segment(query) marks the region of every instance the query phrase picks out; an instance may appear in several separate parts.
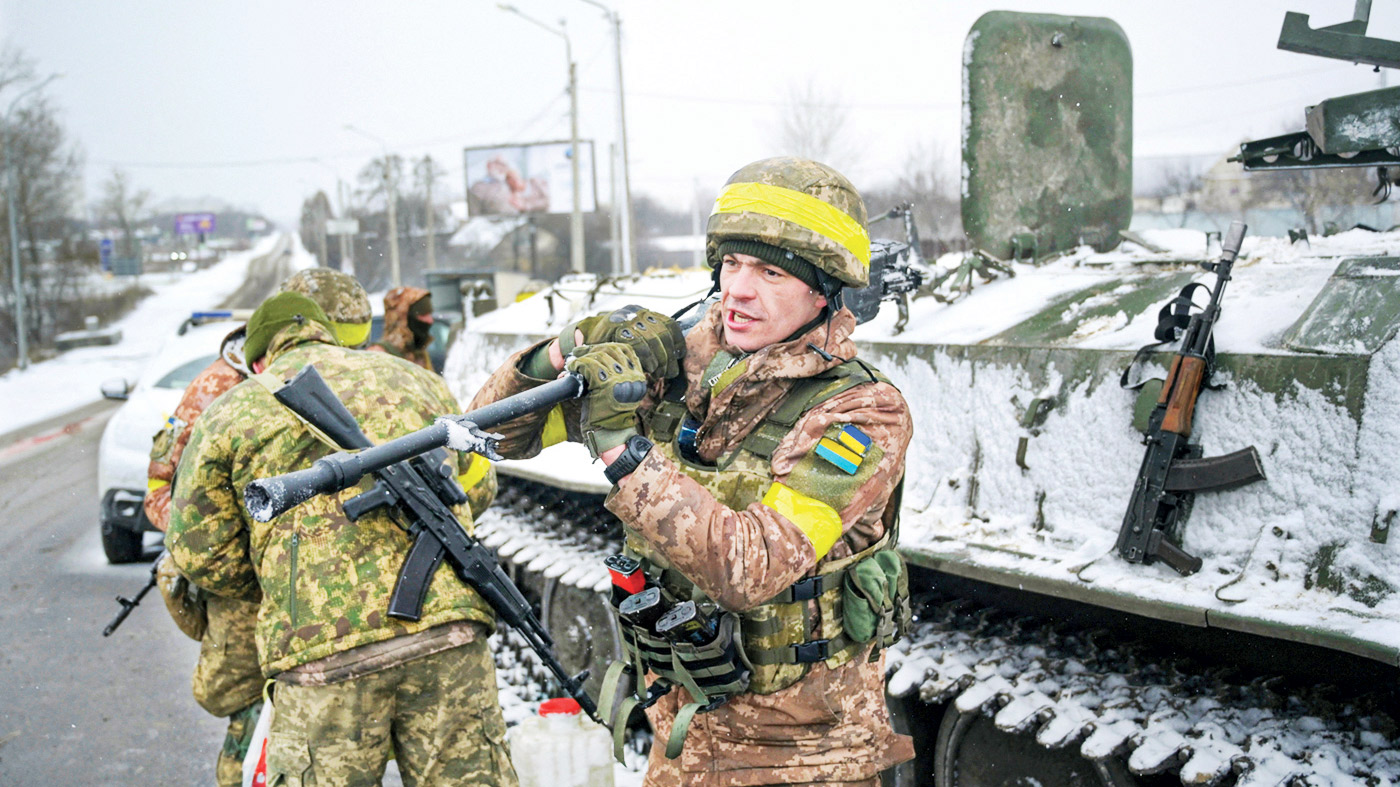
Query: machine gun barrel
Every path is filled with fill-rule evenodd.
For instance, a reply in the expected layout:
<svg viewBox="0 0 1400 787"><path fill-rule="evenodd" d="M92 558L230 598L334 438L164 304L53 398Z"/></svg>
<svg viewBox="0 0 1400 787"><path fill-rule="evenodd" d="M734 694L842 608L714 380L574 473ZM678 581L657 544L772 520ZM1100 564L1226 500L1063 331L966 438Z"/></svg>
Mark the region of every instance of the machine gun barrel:
<svg viewBox="0 0 1400 787"><path fill-rule="evenodd" d="M256 520L265 522L318 495L337 492L356 484L363 476L448 444L451 428L449 424L486 429L524 415L579 397L584 389L582 378L571 373L561 378L463 414L441 418L432 425L382 444L354 453L337 453L319 460L309 468L252 482L245 487L245 505Z"/></svg>

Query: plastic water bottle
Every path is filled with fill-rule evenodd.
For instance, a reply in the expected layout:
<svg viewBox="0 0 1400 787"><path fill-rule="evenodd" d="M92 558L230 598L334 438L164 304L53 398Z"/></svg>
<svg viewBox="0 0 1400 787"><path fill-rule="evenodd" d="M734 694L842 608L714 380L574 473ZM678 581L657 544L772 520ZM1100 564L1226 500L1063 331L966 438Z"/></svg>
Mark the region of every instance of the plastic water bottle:
<svg viewBox="0 0 1400 787"><path fill-rule="evenodd" d="M577 702L571 698L557 698L542 702L537 717L530 718L510 730L508 737L512 753L512 759L521 787L614 787L612 741L609 731L583 714Z"/></svg>

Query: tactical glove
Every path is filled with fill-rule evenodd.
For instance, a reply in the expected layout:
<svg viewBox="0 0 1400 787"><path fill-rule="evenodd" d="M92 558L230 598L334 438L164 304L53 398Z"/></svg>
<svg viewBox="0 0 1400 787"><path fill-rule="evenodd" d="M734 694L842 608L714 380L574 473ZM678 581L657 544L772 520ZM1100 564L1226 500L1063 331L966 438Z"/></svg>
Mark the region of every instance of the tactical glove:
<svg viewBox="0 0 1400 787"><path fill-rule="evenodd" d="M620 343L604 343L577 348L566 362L566 370L583 376L586 388L580 424L585 443L595 459L602 453L625 442L632 435L637 434L635 412L648 387L640 363L630 346Z"/></svg>
<svg viewBox="0 0 1400 787"><path fill-rule="evenodd" d="M589 317L567 326L559 335L560 352L567 357L576 347L613 342L626 344L633 349L645 374L668 380L680 373L680 363L685 351L685 340L678 323L669 317L635 305L629 305L608 314ZM583 341L576 344L576 330L583 335Z"/></svg>

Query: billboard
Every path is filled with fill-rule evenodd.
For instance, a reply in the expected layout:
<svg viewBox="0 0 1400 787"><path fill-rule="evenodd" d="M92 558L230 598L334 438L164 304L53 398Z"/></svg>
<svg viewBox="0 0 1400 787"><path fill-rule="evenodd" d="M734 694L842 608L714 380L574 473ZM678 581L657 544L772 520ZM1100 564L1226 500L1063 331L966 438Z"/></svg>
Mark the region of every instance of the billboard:
<svg viewBox="0 0 1400 787"><path fill-rule="evenodd" d="M185 213L175 215L175 235L194 235L212 233L216 226L216 216L212 213Z"/></svg>
<svg viewBox="0 0 1400 787"><path fill-rule="evenodd" d="M464 150L468 209L469 216L501 216L531 213L571 213L573 209L571 175L570 144L567 140L524 144L469 148ZM597 209L596 182L592 141L579 140L580 210L591 213Z"/></svg>

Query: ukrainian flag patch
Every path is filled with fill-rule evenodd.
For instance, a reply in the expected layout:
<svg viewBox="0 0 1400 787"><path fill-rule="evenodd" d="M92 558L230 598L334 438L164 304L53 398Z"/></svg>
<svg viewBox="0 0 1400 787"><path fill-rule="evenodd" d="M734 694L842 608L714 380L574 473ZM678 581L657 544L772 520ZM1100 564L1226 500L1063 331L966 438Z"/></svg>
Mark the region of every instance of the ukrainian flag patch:
<svg viewBox="0 0 1400 787"><path fill-rule="evenodd" d="M815 448L815 454L849 475L855 475L871 445L871 439L857 428L851 425L844 425L836 432L835 437L822 437Z"/></svg>

